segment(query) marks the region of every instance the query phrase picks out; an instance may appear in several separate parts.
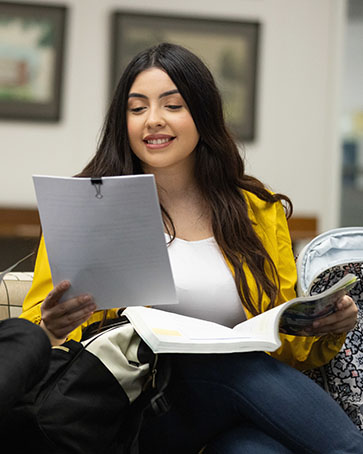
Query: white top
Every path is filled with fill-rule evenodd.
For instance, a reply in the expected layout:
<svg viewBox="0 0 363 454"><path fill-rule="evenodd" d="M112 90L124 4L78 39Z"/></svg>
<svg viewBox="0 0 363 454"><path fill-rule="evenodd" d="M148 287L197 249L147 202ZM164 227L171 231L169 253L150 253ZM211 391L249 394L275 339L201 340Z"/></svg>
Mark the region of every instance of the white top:
<svg viewBox="0 0 363 454"><path fill-rule="evenodd" d="M219 323L228 327L232 327L246 319L245 313L237 291L233 276L214 238L195 241L187 241L177 238L168 246L168 251L179 304L157 306L159 309ZM166 234L166 242L171 238Z"/></svg>

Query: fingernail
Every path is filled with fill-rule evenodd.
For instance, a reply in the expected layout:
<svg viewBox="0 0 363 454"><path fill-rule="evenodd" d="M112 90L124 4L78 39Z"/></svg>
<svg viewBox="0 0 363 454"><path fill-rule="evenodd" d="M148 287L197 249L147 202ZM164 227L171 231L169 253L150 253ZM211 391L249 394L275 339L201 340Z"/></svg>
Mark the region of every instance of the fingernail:
<svg viewBox="0 0 363 454"><path fill-rule="evenodd" d="M87 303L91 301L91 296L89 295L84 295L80 297L81 302L83 303Z"/></svg>

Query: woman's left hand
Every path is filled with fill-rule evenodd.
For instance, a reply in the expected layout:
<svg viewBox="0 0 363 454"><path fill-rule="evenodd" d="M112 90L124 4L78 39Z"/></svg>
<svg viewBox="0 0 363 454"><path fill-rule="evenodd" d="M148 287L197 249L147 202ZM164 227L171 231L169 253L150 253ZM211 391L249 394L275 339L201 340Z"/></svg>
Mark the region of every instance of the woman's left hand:
<svg viewBox="0 0 363 454"><path fill-rule="evenodd" d="M341 297L336 304L337 309L335 313L314 322L311 332L312 335L321 336L329 333L338 334L343 334L353 329L357 321L358 308L352 298L346 295Z"/></svg>

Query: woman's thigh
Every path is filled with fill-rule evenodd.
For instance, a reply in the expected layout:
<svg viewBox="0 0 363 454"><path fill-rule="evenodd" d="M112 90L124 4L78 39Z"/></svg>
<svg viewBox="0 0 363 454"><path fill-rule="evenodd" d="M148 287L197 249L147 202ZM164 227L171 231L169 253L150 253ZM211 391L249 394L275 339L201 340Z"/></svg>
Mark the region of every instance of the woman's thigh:
<svg viewBox="0 0 363 454"><path fill-rule="evenodd" d="M245 353L225 355L176 355L172 357L174 377L170 389L172 404L171 412L146 424L141 439L141 446L145 435L158 445L158 453L168 452L193 453L210 440L236 426L248 421L295 453L324 454L362 453L363 438L350 420L330 396L317 385L301 373L263 353Z"/></svg>
<svg viewBox="0 0 363 454"><path fill-rule="evenodd" d="M245 422L228 430L209 442L207 447L203 450L203 454L236 454L240 453L247 454L296 454L276 440L268 435L261 429L250 423Z"/></svg>

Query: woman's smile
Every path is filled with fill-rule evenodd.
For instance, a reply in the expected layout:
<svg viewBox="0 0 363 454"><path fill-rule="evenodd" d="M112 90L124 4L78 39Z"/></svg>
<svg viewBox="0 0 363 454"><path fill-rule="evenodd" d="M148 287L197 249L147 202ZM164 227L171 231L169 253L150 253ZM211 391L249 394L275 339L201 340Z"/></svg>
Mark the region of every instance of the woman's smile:
<svg viewBox="0 0 363 454"><path fill-rule="evenodd" d="M147 149L160 149L168 147L173 141L174 141L175 137L166 135L158 134L154 134L156 135L150 135L146 136L143 140L146 145Z"/></svg>

